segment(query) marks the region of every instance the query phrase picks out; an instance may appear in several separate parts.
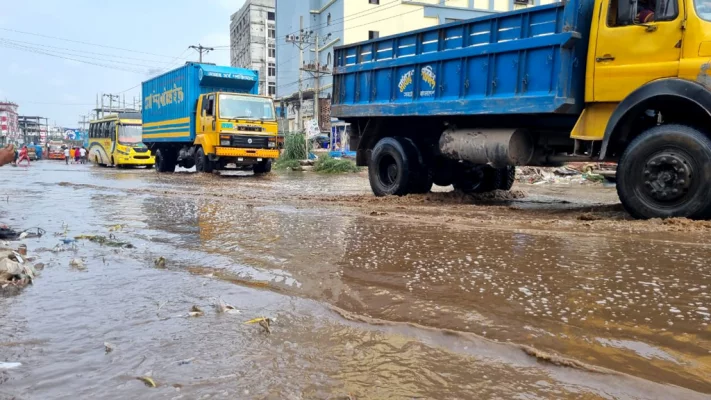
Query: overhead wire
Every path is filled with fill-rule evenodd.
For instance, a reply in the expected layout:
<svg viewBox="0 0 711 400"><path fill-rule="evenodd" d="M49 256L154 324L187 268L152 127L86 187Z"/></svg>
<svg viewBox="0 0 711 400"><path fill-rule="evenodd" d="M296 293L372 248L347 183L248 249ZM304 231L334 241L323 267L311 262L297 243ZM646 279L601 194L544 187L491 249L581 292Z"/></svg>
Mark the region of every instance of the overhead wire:
<svg viewBox="0 0 711 400"><path fill-rule="evenodd" d="M7 28L0 27L0 30L17 33L40 37L63 41L94 46L136 53L168 58L172 58L172 56L165 55L147 52L131 49L124 48L102 44L88 42L69 39L59 37L36 33Z"/></svg>

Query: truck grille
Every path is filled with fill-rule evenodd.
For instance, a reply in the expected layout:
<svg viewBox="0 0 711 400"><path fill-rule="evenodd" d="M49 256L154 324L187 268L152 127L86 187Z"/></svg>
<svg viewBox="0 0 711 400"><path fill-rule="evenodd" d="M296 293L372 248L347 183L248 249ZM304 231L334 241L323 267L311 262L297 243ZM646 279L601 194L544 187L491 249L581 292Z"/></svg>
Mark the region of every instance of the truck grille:
<svg viewBox="0 0 711 400"><path fill-rule="evenodd" d="M150 149L146 148L139 148L135 147L133 148L134 152L139 153L144 153L148 151Z"/></svg>
<svg viewBox="0 0 711 400"><path fill-rule="evenodd" d="M268 148L268 137L252 136L231 136L231 146L242 148Z"/></svg>
<svg viewBox="0 0 711 400"><path fill-rule="evenodd" d="M256 132L260 132L264 131L264 128L260 126L254 126L242 125L238 125L237 128L239 131Z"/></svg>

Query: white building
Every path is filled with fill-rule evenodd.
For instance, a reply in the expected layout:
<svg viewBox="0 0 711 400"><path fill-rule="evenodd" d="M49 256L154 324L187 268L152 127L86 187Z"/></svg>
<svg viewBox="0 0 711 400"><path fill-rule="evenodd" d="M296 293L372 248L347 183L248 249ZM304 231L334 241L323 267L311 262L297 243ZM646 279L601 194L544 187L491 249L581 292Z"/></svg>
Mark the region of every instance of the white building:
<svg viewBox="0 0 711 400"><path fill-rule="evenodd" d="M230 32L231 44L231 65L235 67L242 67L259 71L259 93L272 96L276 95L276 33L275 0L247 0L242 8L231 16Z"/></svg>

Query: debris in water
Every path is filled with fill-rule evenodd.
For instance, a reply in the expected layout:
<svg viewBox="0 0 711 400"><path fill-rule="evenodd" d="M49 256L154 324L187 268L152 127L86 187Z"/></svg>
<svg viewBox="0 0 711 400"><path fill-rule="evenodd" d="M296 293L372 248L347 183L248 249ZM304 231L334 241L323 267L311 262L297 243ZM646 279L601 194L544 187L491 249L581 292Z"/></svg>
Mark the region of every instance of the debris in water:
<svg viewBox="0 0 711 400"><path fill-rule="evenodd" d="M178 366L186 365L191 363L195 358L191 358L187 359L178 361Z"/></svg>
<svg viewBox="0 0 711 400"><path fill-rule="evenodd" d="M76 240L87 240L104 245L111 247L130 248L135 248L131 243L119 241L112 235L107 237L100 235L80 235L75 237Z"/></svg>
<svg viewBox="0 0 711 400"><path fill-rule="evenodd" d="M86 270L86 267L82 259L78 258L75 258L71 260L69 264L70 266L79 270Z"/></svg>
<svg viewBox="0 0 711 400"><path fill-rule="evenodd" d="M189 313L190 316L193 317L199 317L204 315L204 313L197 305L193 305Z"/></svg>
<svg viewBox="0 0 711 400"><path fill-rule="evenodd" d="M154 266L157 268L164 269L166 261L164 257L161 256L154 261Z"/></svg>
<svg viewBox="0 0 711 400"><path fill-rule="evenodd" d="M77 242L76 241L76 239L66 238L60 240L65 244L69 244Z"/></svg>
<svg viewBox="0 0 711 400"><path fill-rule="evenodd" d="M107 354L113 351L115 347L115 346L110 343L106 342L104 342L105 349L105 353Z"/></svg>
<svg viewBox="0 0 711 400"><path fill-rule="evenodd" d="M218 301L215 305L216 308L218 313L237 314L241 311L238 310L233 306L225 303L222 299L218 299Z"/></svg>
<svg viewBox="0 0 711 400"><path fill-rule="evenodd" d="M264 329L267 334L271 333L271 331L270 326L272 321L270 318L264 317L260 317L245 322L245 324L253 324L257 323Z"/></svg>
<svg viewBox="0 0 711 400"><path fill-rule="evenodd" d="M140 377L136 377L136 379L141 381L147 386L152 388L156 388L157 386L156 382L150 377L146 376L142 376Z"/></svg>
<svg viewBox="0 0 711 400"><path fill-rule="evenodd" d="M118 225L111 226L109 229L109 231L113 232L115 231L119 231L124 227L120 224L116 224Z"/></svg>
<svg viewBox="0 0 711 400"><path fill-rule="evenodd" d="M0 370L5 370L17 368L21 366L22 364L18 362L0 362Z"/></svg>

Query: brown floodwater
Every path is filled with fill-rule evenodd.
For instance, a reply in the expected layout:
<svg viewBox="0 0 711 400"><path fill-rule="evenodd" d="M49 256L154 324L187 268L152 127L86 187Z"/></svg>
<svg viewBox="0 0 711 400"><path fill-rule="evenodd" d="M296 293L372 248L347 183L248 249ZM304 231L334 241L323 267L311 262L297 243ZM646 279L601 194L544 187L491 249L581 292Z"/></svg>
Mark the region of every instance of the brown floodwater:
<svg viewBox="0 0 711 400"><path fill-rule="evenodd" d="M371 196L365 174L330 176L301 173L223 177L181 173L161 176L150 170L117 170L44 161L27 168L2 167L0 221L17 228L44 227L45 237L22 241L47 266L31 287L0 299L0 399L152 398L361 399L401 398L600 399L699 399L711 397L711 269L709 265L711 223L682 220L632 221L619 206L613 188L583 185L516 185L513 192L475 197L458 195L443 187L428 195L381 199ZM118 249L83 240L52 251L61 240L83 234L109 236L132 243L136 248ZM272 318L271 333L245 321L259 317ZM215 305L223 301L239 310L220 314ZM154 389L135 378L148 376L158 385ZM75 257L84 260L85 270L69 266ZM194 305L205 311L202 316L189 316ZM164 256L165 268L153 262Z"/></svg>

